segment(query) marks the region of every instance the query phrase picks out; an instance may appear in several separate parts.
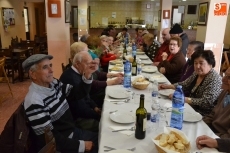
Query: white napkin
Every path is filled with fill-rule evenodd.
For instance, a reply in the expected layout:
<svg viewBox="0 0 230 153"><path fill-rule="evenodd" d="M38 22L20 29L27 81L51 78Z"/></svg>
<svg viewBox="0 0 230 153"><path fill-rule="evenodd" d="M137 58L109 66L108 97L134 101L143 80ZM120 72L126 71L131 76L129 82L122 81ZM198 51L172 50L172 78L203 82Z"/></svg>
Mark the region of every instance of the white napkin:
<svg viewBox="0 0 230 153"><path fill-rule="evenodd" d="M134 126L110 126L109 128L113 130L127 129L132 129L130 128ZM126 131L119 131L119 132L128 136L132 136L130 135L134 134L135 131L132 131L128 130Z"/></svg>
<svg viewBox="0 0 230 153"><path fill-rule="evenodd" d="M200 150L198 150L192 153L221 153L214 148L209 148L205 147Z"/></svg>
<svg viewBox="0 0 230 153"><path fill-rule="evenodd" d="M172 111L172 103L165 103L163 107L166 108L166 111Z"/></svg>
<svg viewBox="0 0 230 153"><path fill-rule="evenodd" d="M165 103L163 107L166 108L166 111L172 111L172 103ZM184 110L186 108L184 105Z"/></svg>

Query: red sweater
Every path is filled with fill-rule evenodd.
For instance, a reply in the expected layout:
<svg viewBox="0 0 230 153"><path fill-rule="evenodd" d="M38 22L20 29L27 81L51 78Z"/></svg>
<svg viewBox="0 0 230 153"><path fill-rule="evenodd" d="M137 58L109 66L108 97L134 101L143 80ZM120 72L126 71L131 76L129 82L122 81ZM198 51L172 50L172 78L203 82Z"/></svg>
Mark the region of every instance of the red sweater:
<svg viewBox="0 0 230 153"><path fill-rule="evenodd" d="M163 52L165 52L169 55L170 55L169 46L169 41L164 41L160 48L159 49L156 55L155 54L154 62L161 62L162 60L162 56L161 56Z"/></svg>
<svg viewBox="0 0 230 153"><path fill-rule="evenodd" d="M101 66L107 66L108 65L110 60L115 60L116 59L116 55L115 54L107 53L102 55L101 54L100 63L101 61Z"/></svg>

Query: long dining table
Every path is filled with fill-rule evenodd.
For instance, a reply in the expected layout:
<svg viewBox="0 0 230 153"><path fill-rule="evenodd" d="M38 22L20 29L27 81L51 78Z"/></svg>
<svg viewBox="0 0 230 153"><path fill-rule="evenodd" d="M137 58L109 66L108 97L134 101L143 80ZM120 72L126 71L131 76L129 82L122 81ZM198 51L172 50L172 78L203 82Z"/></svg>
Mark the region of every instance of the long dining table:
<svg viewBox="0 0 230 153"><path fill-rule="evenodd" d="M151 82L148 87L143 90L139 90L132 87L129 89L124 88L123 85L119 85L109 86L106 87L106 95L104 100L104 104L102 110L100 125L99 140L99 153L102 153L110 151L112 152L114 148L119 151L119 149L127 150L128 149L132 149L132 152L137 153L156 153L158 152L155 145L152 140L153 139L160 134L164 132L164 128L160 126L154 130L150 121L147 121L146 133L146 137L141 140L135 139L135 131L128 131L112 132L113 130L122 129L128 129L131 127L135 127L135 120L132 123L124 124L121 122L116 122L112 117L111 119L111 114L116 113L126 113L133 116L134 120L136 114L136 110L139 106L140 93L145 95L145 100L144 105L147 111L147 112L151 112L151 106L152 102L151 98L151 92L153 85ZM213 132L206 124L202 119L195 122L191 121L183 122L182 132L184 132L190 142L191 148L190 153L218 152L216 149L204 148L201 150L197 149L195 141L198 136L203 135L207 135L214 138L218 138ZM150 81L156 79L160 83L165 83L170 84L166 77L160 73L155 67L156 71L152 73L142 71L141 75L149 79ZM120 92L127 92L128 96L128 101L119 100L122 102L114 102L114 97L112 98L108 95L116 93L118 96ZM172 105L171 101L167 96L159 95L159 102L162 107ZM142 59L142 63L151 63L150 58L149 60L145 54L141 55L137 55L137 59L138 58ZM184 112L190 113L196 113L194 109L189 105L186 102ZM167 123L170 123L171 112L166 110L166 117ZM142 70L146 68L152 67L154 68L153 64L148 65L143 65ZM109 65L110 69L113 65Z"/></svg>

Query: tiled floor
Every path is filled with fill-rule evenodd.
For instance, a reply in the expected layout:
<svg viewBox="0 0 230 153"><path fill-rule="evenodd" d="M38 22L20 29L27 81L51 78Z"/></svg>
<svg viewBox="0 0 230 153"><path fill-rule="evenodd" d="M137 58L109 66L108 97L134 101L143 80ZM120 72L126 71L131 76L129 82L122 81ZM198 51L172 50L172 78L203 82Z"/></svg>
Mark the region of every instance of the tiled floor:
<svg viewBox="0 0 230 153"><path fill-rule="evenodd" d="M10 95L6 96L2 103L0 101L0 133L1 133L5 125L9 118L16 109L18 108L19 104L21 104L24 99L26 94L27 94L29 85L30 85L31 81L28 79L21 82L17 82L13 84L10 84L13 92L13 97ZM0 96L1 96L5 93L9 91L9 89L7 85L7 83L0 83Z"/></svg>

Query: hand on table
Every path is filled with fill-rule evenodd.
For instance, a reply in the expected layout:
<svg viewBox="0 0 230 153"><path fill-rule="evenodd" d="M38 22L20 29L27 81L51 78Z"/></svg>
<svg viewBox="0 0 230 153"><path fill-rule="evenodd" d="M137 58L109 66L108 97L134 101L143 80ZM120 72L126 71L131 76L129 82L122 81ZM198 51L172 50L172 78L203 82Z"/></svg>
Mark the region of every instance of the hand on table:
<svg viewBox="0 0 230 153"><path fill-rule="evenodd" d="M117 78L109 80L107 80L107 84L108 86L113 85L122 84L123 80L123 77L117 77Z"/></svg>
<svg viewBox="0 0 230 153"><path fill-rule="evenodd" d="M163 67L162 66L159 70L160 73L165 74L166 72L165 68Z"/></svg>
<svg viewBox="0 0 230 153"><path fill-rule="evenodd" d="M85 152L90 152L92 149L94 145L92 141L84 141L85 143Z"/></svg>
<svg viewBox="0 0 230 153"><path fill-rule="evenodd" d="M101 115L101 109L100 109L97 107L95 107L94 110L98 115Z"/></svg>
<svg viewBox="0 0 230 153"><path fill-rule="evenodd" d="M202 149L204 147L217 148L218 146L216 139L214 139L205 135L204 135L197 137L196 142L196 144L198 149Z"/></svg>

